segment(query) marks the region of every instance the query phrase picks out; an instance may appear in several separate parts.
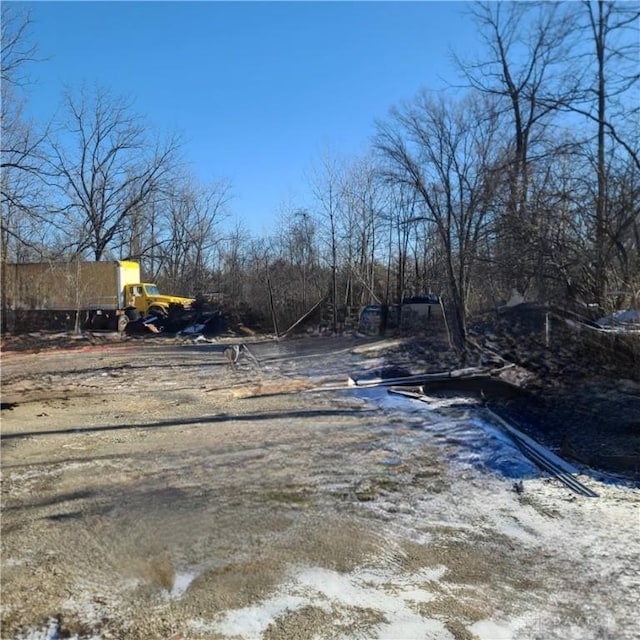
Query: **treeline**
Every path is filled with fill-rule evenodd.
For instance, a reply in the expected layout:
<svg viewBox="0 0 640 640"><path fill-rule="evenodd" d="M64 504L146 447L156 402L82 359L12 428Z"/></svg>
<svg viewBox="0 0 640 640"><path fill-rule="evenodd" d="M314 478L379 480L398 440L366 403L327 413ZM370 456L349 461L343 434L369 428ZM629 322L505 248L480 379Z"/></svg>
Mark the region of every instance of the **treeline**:
<svg viewBox="0 0 640 640"><path fill-rule="evenodd" d="M178 138L156 133L128 102L103 89L68 91L62 111L44 128L23 118L25 69L38 58L37 48L29 44L29 20L9 2L2 5L2 191L1 248L3 261L139 259L146 277L172 293L224 297L265 323L274 320L286 328L322 298L333 308L333 323L344 308L375 302L392 304L409 295L435 293L444 296L459 345L464 341L467 319L473 310L493 307L516 291L527 298L567 305L597 305L602 311L640 292L640 111L639 4L598 1L575 3L477 3L468 6L477 26L477 58L455 60L461 84L445 93L423 90L379 119L369 152L355 159L327 154L318 161L309 179L313 200L283 207L279 224L267 237L254 237L240 225L229 232L232 185L219 179L204 185L188 173Z"/></svg>

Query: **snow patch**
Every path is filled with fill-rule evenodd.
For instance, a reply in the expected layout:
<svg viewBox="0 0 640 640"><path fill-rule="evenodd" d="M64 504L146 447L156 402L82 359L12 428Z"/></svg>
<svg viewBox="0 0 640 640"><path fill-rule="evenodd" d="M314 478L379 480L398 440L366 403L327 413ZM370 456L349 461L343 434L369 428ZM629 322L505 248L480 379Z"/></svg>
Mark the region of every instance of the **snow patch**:
<svg viewBox="0 0 640 640"><path fill-rule="evenodd" d="M447 570L443 567L423 570L414 574L397 575L390 572L362 570L345 575L325 568L312 567L300 570L282 587L280 594L268 599L258 605L226 612L221 619L211 625L205 625L209 630L229 636L258 637L281 615L308 606L321 607L348 622L349 610L355 607L375 610L384 616L386 622L376 626L368 637L387 640L426 637L436 637L443 640L452 638L441 621L424 617L415 611L413 604L435 600L436 595L428 590L429 583L437 582ZM204 630L202 622L194 621L191 623Z"/></svg>
<svg viewBox="0 0 640 640"><path fill-rule="evenodd" d="M182 596L196 577L199 575L195 572L177 572L175 576L173 587L168 594L170 598L178 598Z"/></svg>
<svg viewBox="0 0 640 640"><path fill-rule="evenodd" d="M294 611L310 603L303 598L292 596L277 596L264 601L259 605L233 610L226 613L222 621L212 625L215 631L232 637L237 636L248 638L255 638L260 637L270 624L274 622L279 616L289 611Z"/></svg>
<svg viewBox="0 0 640 640"><path fill-rule="evenodd" d="M481 640L511 640L514 636L514 629L506 623L488 620L484 620L475 623L470 626L470 631L476 635Z"/></svg>

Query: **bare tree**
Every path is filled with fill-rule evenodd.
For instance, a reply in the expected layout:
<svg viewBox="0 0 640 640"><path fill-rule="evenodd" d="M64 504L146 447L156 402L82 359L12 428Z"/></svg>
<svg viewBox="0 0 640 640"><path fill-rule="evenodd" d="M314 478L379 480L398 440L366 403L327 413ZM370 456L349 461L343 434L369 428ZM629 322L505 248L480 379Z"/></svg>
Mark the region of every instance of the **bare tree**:
<svg viewBox="0 0 640 640"><path fill-rule="evenodd" d="M249 307L255 314L255 321L266 327L271 326L275 331L277 323L275 315L275 302L273 298L273 291L270 287L270 271L272 263L272 251L265 238L260 239L253 239L247 243L246 250L246 288L244 292L244 302L249 304L244 305L238 301L232 301L238 310Z"/></svg>
<svg viewBox="0 0 640 640"><path fill-rule="evenodd" d="M3 261L41 255L44 250L43 240L48 221L43 213L43 193L41 148L45 133L38 132L35 125L24 118L23 112L27 94L26 87L29 81L27 71L31 63L37 60L37 46L31 43L29 31L30 23L29 15L16 10L14 5L3 3L1 9L2 13L1 32L1 75L2 83L0 147L0 181L1 199L0 222L0 247Z"/></svg>
<svg viewBox="0 0 640 640"><path fill-rule="evenodd" d="M1 10L0 36L1 40L1 81L4 89L7 85L22 86L28 81L26 70L31 62L38 60L38 46L31 41L29 32L31 21L29 13L17 10L11 3L3 3Z"/></svg>
<svg viewBox="0 0 640 640"><path fill-rule="evenodd" d="M571 102L569 108L585 115L597 125L597 159L595 165L597 180L597 194L595 200L595 298L600 304L604 304L604 296L607 283L607 258L611 218L608 198L607 153L607 138L624 149L635 166L636 170L640 170L640 147L638 143L637 129L640 105L638 101L639 63L640 42L638 35L640 12L637 5L616 3L600 0L596 2L583 1L588 20L588 30L594 49L595 67L594 80L588 90L595 100L595 110ZM636 124L635 130L631 130L631 138L623 137L624 124L616 122L616 115ZM632 210L632 215L623 225L633 224L637 212ZM635 85L635 103L631 91ZM625 96L631 103L625 103Z"/></svg>
<svg viewBox="0 0 640 640"><path fill-rule="evenodd" d="M390 122L378 124L377 146L386 164L383 170L390 183L409 186L424 205L425 214L433 221L442 249L447 279L447 293L452 307L457 347L463 349L466 337L467 301L471 284L471 273L477 257L478 244L489 222L495 189L495 176L501 159L498 132L498 117L491 102L473 95L459 104L443 101L434 101L425 93L421 93L412 103L394 111Z"/></svg>
<svg viewBox="0 0 640 640"><path fill-rule="evenodd" d="M43 136L36 134L34 124L23 121L18 104L11 104L10 87L5 87L2 98L2 116L1 133L2 147L0 155L0 184L1 198L0 221L0 249L4 260L10 259L19 260L29 256L37 257L46 252L46 239L50 224L43 205L46 200L45 185L41 178L42 162L39 154Z"/></svg>
<svg viewBox="0 0 640 640"><path fill-rule="evenodd" d="M356 158L347 165L343 178L341 204L338 212L339 258L343 262L345 291L344 301L350 306L365 304L388 293L377 291L376 277L381 251L387 243L380 232L383 221L383 186L380 181L373 157L366 155Z"/></svg>
<svg viewBox="0 0 640 640"><path fill-rule="evenodd" d="M157 246L154 277L165 285L176 291L194 294L203 294L210 288L209 282L215 269L219 246L223 239L220 226L228 214L228 204L230 196L230 184L224 180L214 181L206 186L199 185L191 179L185 178L174 182L162 204L165 212L154 219L154 224L163 227L155 236Z"/></svg>
<svg viewBox="0 0 640 640"><path fill-rule="evenodd" d="M313 170L310 180L313 192L318 208L318 212L325 224L325 237L329 252L329 260L331 272L332 330L337 333L338 313L338 215L341 204L340 199L343 192L343 174L341 164L338 159L326 151L320 161L320 166Z"/></svg>
<svg viewBox="0 0 640 640"><path fill-rule="evenodd" d="M395 285L397 302L401 303L406 293L425 293L423 284L418 283L418 271L416 267L413 277L409 278L409 248L411 240L417 240L417 230L422 227L426 219L421 213L415 191L403 183L395 185L390 185L388 196L388 219L390 238L389 254L391 258L394 248L396 252ZM426 247L423 241L419 249L420 253L426 252Z"/></svg>
<svg viewBox="0 0 640 640"><path fill-rule="evenodd" d="M219 257L216 278L218 285L215 291L223 293L234 304L241 302L245 296L245 290L249 277L249 257L251 241L250 233L239 221L226 235L219 248Z"/></svg>
<svg viewBox="0 0 640 640"><path fill-rule="evenodd" d="M583 29L588 34L591 44L591 52L595 65L585 79L586 84L581 95L583 100L565 101L561 106L587 118L597 125L598 154L601 161L600 150L608 136L627 153L631 162L640 170L640 150L637 133L640 113L640 57L640 40L637 35L640 28L640 9L638 3L628 3L599 0L595 2L583 0L587 22Z"/></svg>
<svg viewBox="0 0 640 640"><path fill-rule="evenodd" d="M634 164L627 163L615 167L607 166L607 218L606 231L607 235L604 259L609 271L605 276L608 287L614 291L632 293L640 290L640 172ZM609 303L616 302L615 298Z"/></svg>
<svg viewBox="0 0 640 640"><path fill-rule="evenodd" d="M54 175L53 183L61 192L64 202L64 217L77 229L78 237L69 239L77 255L89 250L97 261L107 255L115 239L120 236L133 213L148 203L162 186L163 182L175 167L178 144L174 138L164 142L152 142L147 139L143 120L134 114L130 103L121 98L110 95L106 90L98 88L90 95L84 88L77 96L67 92L66 99L67 117L51 146L50 172Z"/></svg>
<svg viewBox="0 0 640 640"><path fill-rule="evenodd" d="M44 134L38 133L34 124L26 120L23 114L28 78L27 71L31 62L35 61L37 47L31 42L29 31L30 22L29 15L15 9L15 5L4 3L0 6L1 14L0 58L1 76L0 167L0 251L2 287L2 330L7 330L6 263L12 260L17 261L41 257L46 252L45 241L49 222L43 212L43 183L41 179L42 165L40 151Z"/></svg>
<svg viewBox="0 0 640 640"><path fill-rule="evenodd" d="M537 156L548 153L547 130L552 121L551 117L562 103L572 100L579 92L580 78L571 73L565 63L570 51L573 24L570 11L563 3L474 3L470 11L478 26L483 49L480 61L457 61L469 85L477 91L496 98L499 110L509 118L511 130L509 155L505 157L505 171L507 178L507 190L498 237L501 243L502 274L508 275L507 287L514 285L521 290L528 289L535 266L535 243L531 242L537 228L536 211L529 207L531 164Z"/></svg>
<svg viewBox="0 0 640 640"><path fill-rule="evenodd" d="M316 242L316 224L310 212L305 209L297 209L293 214L287 235L289 253L294 272L294 278L300 282L300 304L299 313L305 313L310 302L316 303L319 292L310 293L311 283L315 281L316 286L319 282L314 277L317 269L318 253Z"/></svg>

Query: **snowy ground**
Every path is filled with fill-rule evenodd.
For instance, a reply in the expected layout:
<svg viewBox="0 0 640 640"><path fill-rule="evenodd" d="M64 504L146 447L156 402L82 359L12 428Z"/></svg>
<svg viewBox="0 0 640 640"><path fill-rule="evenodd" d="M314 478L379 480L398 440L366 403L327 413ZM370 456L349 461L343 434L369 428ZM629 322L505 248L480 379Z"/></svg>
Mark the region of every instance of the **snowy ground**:
<svg viewBox="0 0 640 640"><path fill-rule="evenodd" d="M3 638L50 640L77 638L345 639L568 640L638 639L637 612L640 608L640 491L583 469L579 479L599 494L596 499L577 496L535 467L469 397L436 398L431 405L390 394L383 388L341 388L350 374L374 372L387 365L382 349L324 338L250 346L263 368L258 372L247 362L229 376L217 360L219 345L184 345L135 355L109 352L55 361L30 356L3 362L3 393L44 393L48 404L30 402L3 414ZM144 417L133 411L142 395L150 403ZM127 556L131 540L151 550ZM91 398L73 392L91 388ZM399 364L410 370L415 365L409 359ZM135 397L123 405L125 392ZM139 366L145 375L130 375ZM520 480L525 490L513 491Z"/></svg>

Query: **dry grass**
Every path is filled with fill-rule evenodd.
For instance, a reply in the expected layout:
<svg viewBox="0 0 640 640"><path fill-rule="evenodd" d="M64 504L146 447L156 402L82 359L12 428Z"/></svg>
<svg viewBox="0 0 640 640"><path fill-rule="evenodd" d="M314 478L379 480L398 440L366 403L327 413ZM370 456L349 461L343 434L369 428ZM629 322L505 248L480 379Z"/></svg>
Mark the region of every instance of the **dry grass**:
<svg viewBox="0 0 640 640"><path fill-rule="evenodd" d="M453 636L455 640L477 640L478 637L467 629L460 621L456 620L445 620L444 624L446 628Z"/></svg>
<svg viewBox="0 0 640 640"><path fill-rule="evenodd" d="M268 597L282 580L284 576L284 566L275 560L270 558L248 560L244 562L234 562L205 571L194 579L187 591L189 605L199 610L206 610L210 612L241 608L255 604Z"/></svg>
<svg viewBox="0 0 640 640"><path fill-rule="evenodd" d="M173 561L169 555L165 553L151 560L149 570L150 572L149 576L153 584L156 584L167 591L171 591L175 582L176 573Z"/></svg>
<svg viewBox="0 0 640 640"><path fill-rule="evenodd" d="M309 638L316 637L319 630L332 624L334 619L332 613L322 608L309 605L297 610L286 613L280 616L272 623L267 628L262 636L262 640L291 640L295 638Z"/></svg>
<svg viewBox="0 0 640 640"><path fill-rule="evenodd" d="M295 611L285 613L270 624L263 635L261 640L307 640L308 638L325 639L355 635L363 638L374 635L374 628L386 622L386 618L381 612L368 608L354 606L344 607L334 605L328 610L313 606L307 606Z"/></svg>
<svg viewBox="0 0 640 640"><path fill-rule="evenodd" d="M245 398L294 393L308 389L312 387L309 381L305 379L283 379L276 381L261 381L254 385L232 389L232 395L236 398Z"/></svg>
<svg viewBox="0 0 640 640"><path fill-rule="evenodd" d="M284 546L280 549L290 564L321 567L343 573L348 573L378 554L385 541L380 537L350 521L342 521L338 520L331 522L324 521L303 523L303 530L292 531L292 538L283 540Z"/></svg>

